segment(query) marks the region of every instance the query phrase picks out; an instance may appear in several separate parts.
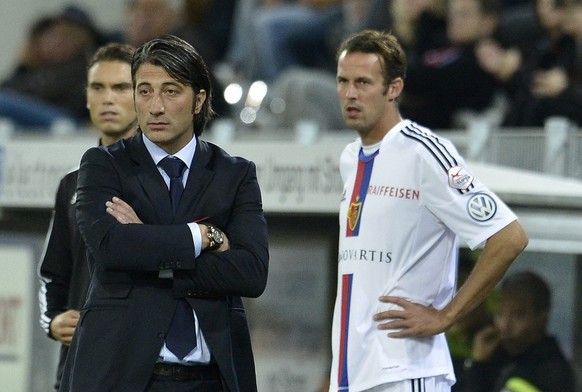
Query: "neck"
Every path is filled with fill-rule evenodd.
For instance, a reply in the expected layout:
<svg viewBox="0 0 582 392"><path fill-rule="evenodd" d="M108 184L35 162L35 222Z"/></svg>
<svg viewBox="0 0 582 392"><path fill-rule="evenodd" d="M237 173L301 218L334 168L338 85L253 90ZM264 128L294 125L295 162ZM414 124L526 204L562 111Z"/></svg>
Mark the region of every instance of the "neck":
<svg viewBox="0 0 582 392"><path fill-rule="evenodd" d="M121 133L113 135L109 135L102 132L100 136L100 139L101 145L106 146L110 145L116 142L121 139L127 138L134 135L136 132L135 124L132 124L130 128L129 128L125 131Z"/></svg>
<svg viewBox="0 0 582 392"><path fill-rule="evenodd" d="M403 119L399 116L391 118L389 121L384 121L376 124L375 128L365 131L357 131L362 141L362 144L367 146L376 144L383 140L387 133Z"/></svg>

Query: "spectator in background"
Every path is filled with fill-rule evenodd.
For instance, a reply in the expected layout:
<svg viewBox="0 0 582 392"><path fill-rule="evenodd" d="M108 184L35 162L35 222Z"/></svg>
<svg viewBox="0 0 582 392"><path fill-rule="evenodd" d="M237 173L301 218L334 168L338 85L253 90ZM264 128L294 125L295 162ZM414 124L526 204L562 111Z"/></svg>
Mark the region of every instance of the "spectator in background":
<svg viewBox="0 0 582 392"><path fill-rule="evenodd" d="M420 52L444 45L446 32L444 19L445 5L444 0L397 0L389 2L382 0L343 0L341 4L341 26L330 24L326 36L334 36L334 40L339 40L354 32L373 27L381 31L391 31L398 37L403 37L406 43L403 45L410 63L416 63ZM336 78L336 68L331 70L325 66L309 67L305 64L297 64L284 68L273 82L265 100L268 104L259 113L259 121L261 125L271 129L287 129L296 127L299 122L308 121L320 129L331 130L345 129L345 125L340 109L337 105ZM284 110L277 112L271 109L270 102L284 102ZM243 52L242 47L233 53Z"/></svg>
<svg viewBox="0 0 582 392"><path fill-rule="evenodd" d="M367 1L352 0L246 0L237 6L230 45L226 59L235 77L244 81L262 80L270 83L275 81L283 71L289 68L307 67L321 69L334 74L334 50L344 34L344 22L359 18L360 4L366 5ZM344 7L350 10L349 15L344 12Z"/></svg>
<svg viewBox="0 0 582 392"><path fill-rule="evenodd" d="M199 52L206 58L208 58L208 63L212 64L215 58L214 48L209 44L209 40L201 35L196 25L189 23L188 12L188 4L187 0L129 0L122 25L121 40L134 46L138 46L156 37L166 34L170 34L178 36L196 47Z"/></svg>
<svg viewBox="0 0 582 392"><path fill-rule="evenodd" d="M342 16L341 0L307 0L281 1L265 0L256 17L255 22L256 40L258 47L257 51L263 59L259 65L261 70L260 75L263 80L271 82L279 76L281 72L290 67L297 66L302 66L332 70L334 66L333 55L337 46L332 34L341 32Z"/></svg>
<svg viewBox="0 0 582 392"><path fill-rule="evenodd" d="M574 38L564 28L569 25L566 20L575 14L568 11L568 0L537 0L533 2L538 23L543 33L526 51L515 47L505 47L496 41L492 40L483 41L476 52L480 65L493 74L502 85L509 99L509 107L503 124L507 126L543 126L546 118L553 116L564 116L582 125L582 115L579 110L582 100L578 78L580 71L575 67L576 59L576 46ZM570 31L575 34L575 28ZM570 26L577 26L574 22Z"/></svg>
<svg viewBox="0 0 582 392"><path fill-rule="evenodd" d="M62 12L55 15L42 17L32 25L14 71L0 85L0 116L9 118L17 125L23 127L50 127L55 121L63 118L80 124L88 119L85 104L85 85L87 58L101 42L101 35L90 18L81 8L69 7Z"/></svg>
<svg viewBox="0 0 582 392"><path fill-rule="evenodd" d="M576 49L575 64L574 63L575 74L573 78L573 82L576 83L576 87L579 91L582 83L582 0L571 0L566 10L566 16L564 26L565 31L569 34L572 35L575 40Z"/></svg>
<svg viewBox="0 0 582 392"><path fill-rule="evenodd" d="M466 360L471 358L473 340L476 333L484 327L490 324L492 319L491 315L488 309L492 295L490 295L486 300L469 313L463 317L446 332L447 343L450 350L457 382L451 388L451 392L472 392L465 388L463 376L464 366ZM461 248L459 251L459 256L457 280L457 288L461 287L467 279L473 268L475 261L472 252L466 248Z"/></svg>
<svg viewBox="0 0 582 392"><path fill-rule="evenodd" d="M79 318L79 312L84 302L89 283L89 275L85 244L78 229L75 216L75 205L78 169L64 176L59 185L55 205L44 253L39 266L40 288L39 292L40 324L49 337L62 343L57 371L56 390L59 387L66 355ZM112 43L100 48L90 61L86 74L87 81L86 102L93 125L99 133L99 145L109 145L122 138L127 138L135 133L137 125L131 77L131 61L134 50L132 46Z"/></svg>
<svg viewBox="0 0 582 392"><path fill-rule="evenodd" d="M122 30L112 38L136 47L156 37L168 34L178 36L194 46L206 61L207 65L211 71L211 81L216 92L212 98L212 105L218 116L227 116L231 113L222 93L223 88L212 72L223 54L224 48L217 46L217 37L208 34L213 24L222 26L226 23L231 24L230 20L215 20L211 13L233 15L225 10L234 8L234 1L216 0L195 1L189 0L130 0L122 24ZM228 35L228 31L223 33Z"/></svg>
<svg viewBox="0 0 582 392"><path fill-rule="evenodd" d="M553 116L561 116L567 118L578 126L582 126L582 114L580 110L582 104L582 1L578 0L572 0L567 3L565 9L563 25L565 34L572 37L574 41L573 66L569 69L566 68L563 72L555 72L553 77L555 81L553 84L549 81L546 96L540 100L537 110L539 121L545 121L546 118ZM554 86L552 94L552 85ZM552 73L548 77L552 77Z"/></svg>
<svg viewBox="0 0 582 392"><path fill-rule="evenodd" d="M214 68L218 62L223 61L230 42L232 26L233 26L235 9L240 1L238 0L186 0L187 22L192 25L196 26L204 38L209 41L209 45L213 47L215 56L212 60L212 67Z"/></svg>
<svg viewBox="0 0 582 392"><path fill-rule="evenodd" d="M425 52L419 60L418 64L411 64L408 71L406 82L407 87L401 105L403 114L431 128L444 129L456 127L454 116L462 110L482 111L492 104L497 88L497 83L493 75L481 66L477 60L475 49L478 43L483 39L493 36L498 25L500 10L499 0L450 0L447 13L447 34L449 45Z"/></svg>
<svg viewBox="0 0 582 392"><path fill-rule="evenodd" d="M483 329L475 337L472 355L472 361L468 362L465 374L466 390L473 392L526 391L533 392L550 391L575 392L575 384L573 370L561 351L555 339L547 334L547 328L551 307L551 295L549 287L541 277L532 272L520 272L507 277L501 284L498 301L498 306L494 319L494 324Z"/></svg>
<svg viewBox="0 0 582 392"><path fill-rule="evenodd" d="M308 0L304 1L248 0L238 4L235 14L235 23L227 58L226 71L227 79L245 85L257 80L267 81L268 92L258 108L251 108L258 112L255 125L266 129L287 131L297 126L299 122L307 122L319 129L336 130L345 127L337 102L335 75L334 51L341 39L350 32L359 30L368 18L368 14L378 10L387 11L386 3L380 7L379 1L359 0Z"/></svg>
<svg viewBox="0 0 582 392"><path fill-rule="evenodd" d="M390 21L388 26L392 26L393 34L398 38L406 52L409 66L414 67L425 52L445 46L448 42L446 20L446 0L395 0L390 2Z"/></svg>

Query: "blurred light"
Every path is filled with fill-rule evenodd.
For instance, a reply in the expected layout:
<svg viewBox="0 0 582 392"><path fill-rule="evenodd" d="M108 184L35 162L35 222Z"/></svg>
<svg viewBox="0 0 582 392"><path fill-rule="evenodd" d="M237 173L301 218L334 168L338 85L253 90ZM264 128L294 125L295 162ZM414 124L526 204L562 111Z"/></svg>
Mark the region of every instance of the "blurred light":
<svg viewBox="0 0 582 392"><path fill-rule="evenodd" d="M246 124L251 124L256 121L257 115L257 111L253 108L247 106L241 110L240 117L241 121Z"/></svg>
<svg viewBox="0 0 582 392"><path fill-rule="evenodd" d="M265 82L261 81L256 81L251 84L246 101L246 106L257 107L261 105L262 101L267 94L268 88Z"/></svg>
<svg viewBox="0 0 582 392"><path fill-rule="evenodd" d="M239 84L235 83L231 83L225 88L224 93L224 97L226 102L230 104L234 104L238 103L241 99L243 94L243 90L242 88Z"/></svg>
<svg viewBox="0 0 582 392"><path fill-rule="evenodd" d="M286 107L286 102L284 99L280 98L277 97L272 99L269 105L269 107L272 113L277 114L281 114L285 111Z"/></svg>

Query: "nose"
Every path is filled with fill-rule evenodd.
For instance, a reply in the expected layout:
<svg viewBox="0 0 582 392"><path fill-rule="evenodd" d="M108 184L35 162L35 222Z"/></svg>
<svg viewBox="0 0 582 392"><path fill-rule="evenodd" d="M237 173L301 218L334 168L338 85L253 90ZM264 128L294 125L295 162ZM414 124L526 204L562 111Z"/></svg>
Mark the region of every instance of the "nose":
<svg viewBox="0 0 582 392"><path fill-rule="evenodd" d="M112 89L107 88L105 91L104 98L104 102L107 103L112 103L113 101L113 93Z"/></svg>
<svg viewBox="0 0 582 392"><path fill-rule="evenodd" d="M347 98L352 98L356 97L356 89L354 84L352 83L346 83L344 87L344 96Z"/></svg>
<svg viewBox="0 0 582 392"><path fill-rule="evenodd" d="M164 109L165 110L162 98L158 95L157 94L152 97L150 104L150 114L155 115L164 113Z"/></svg>
<svg viewBox="0 0 582 392"><path fill-rule="evenodd" d="M496 315L495 318L495 324L502 336L508 335L511 329L511 318L506 315Z"/></svg>

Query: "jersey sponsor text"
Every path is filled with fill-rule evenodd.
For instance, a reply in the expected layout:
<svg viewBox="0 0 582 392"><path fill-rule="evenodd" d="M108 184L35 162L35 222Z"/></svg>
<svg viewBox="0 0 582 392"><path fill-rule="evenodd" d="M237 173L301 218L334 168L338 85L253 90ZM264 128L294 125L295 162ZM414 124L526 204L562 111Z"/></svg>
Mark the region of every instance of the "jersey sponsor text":
<svg viewBox="0 0 582 392"><path fill-rule="evenodd" d="M376 195L385 196L393 198L405 199L414 200L418 200L420 195L420 191L415 189L403 188L391 186L379 185L370 185L368 188L368 195Z"/></svg>
<svg viewBox="0 0 582 392"><path fill-rule="evenodd" d="M369 249L344 249L339 255L338 260L339 262L346 261L367 261L371 262L392 263L392 251L384 251Z"/></svg>

